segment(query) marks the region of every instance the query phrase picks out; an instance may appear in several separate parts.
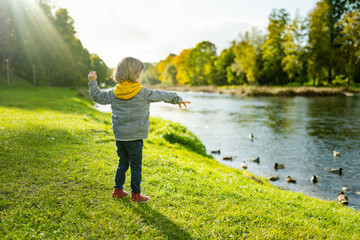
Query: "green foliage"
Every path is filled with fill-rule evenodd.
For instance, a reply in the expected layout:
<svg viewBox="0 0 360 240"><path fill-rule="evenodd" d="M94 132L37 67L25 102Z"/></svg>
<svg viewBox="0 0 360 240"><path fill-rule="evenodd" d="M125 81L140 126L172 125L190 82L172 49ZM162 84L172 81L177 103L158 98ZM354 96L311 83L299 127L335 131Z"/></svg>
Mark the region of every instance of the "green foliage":
<svg viewBox="0 0 360 240"><path fill-rule="evenodd" d="M95 54L91 54L90 57L91 69L97 73L98 81L101 85L102 82L104 85L109 78L109 69L105 63L99 56Z"/></svg>
<svg viewBox="0 0 360 240"><path fill-rule="evenodd" d="M37 86L78 86L87 84L87 72L92 69L89 51L83 47L81 42L75 35L74 21L71 17L66 9L52 9L47 1L41 0L36 1L20 0L14 1L6 0L2 0L0 11L1 29L0 46L0 60L1 66L4 66L7 58L9 61L10 71L14 74ZM3 67L0 71L4 72Z"/></svg>
<svg viewBox="0 0 360 240"><path fill-rule="evenodd" d="M177 70L173 63L168 63L170 64L167 64L164 70L163 76L164 76L162 83L163 84L172 85L176 85L177 83L176 74L177 76Z"/></svg>
<svg viewBox="0 0 360 240"><path fill-rule="evenodd" d="M155 65L156 70L158 75L158 79L164 84L166 85L169 84L174 81L175 83L176 81L176 76L175 78L176 73L176 69L171 69L171 66L170 69L171 73L169 72L169 68L166 67L173 65L174 58L177 56L174 54L169 54L169 55L166 59L162 60ZM169 76L172 75L174 76Z"/></svg>
<svg viewBox="0 0 360 240"><path fill-rule="evenodd" d="M10 82L10 86L31 86L31 83L13 74L9 74ZM7 74L0 71L0 86L8 86L8 83Z"/></svg>
<svg viewBox="0 0 360 240"><path fill-rule="evenodd" d="M351 33L357 32L356 28L357 17L354 11L359 10L359 5L358 1L332 0L323 0L318 2L316 6L309 16L309 38L310 56L308 61L309 71L314 81L314 85L316 80L320 83L326 80L326 84L330 84L333 79L343 74L349 77L349 81L355 78L354 70L357 60L360 56L358 54L358 47L353 48L352 42L349 46L349 39L357 41L359 41L359 36L354 37ZM350 26L355 29L351 30L350 31L349 26Z"/></svg>
<svg viewBox="0 0 360 240"><path fill-rule="evenodd" d="M157 135L163 137L167 141L172 144L179 144L188 149L202 155L206 156L206 152L205 147L201 142L194 134L190 132L183 126L177 123L170 122L166 122L160 119L152 119L150 126L157 126L161 125L161 127L154 129L154 127L151 127L150 132L154 132Z"/></svg>
<svg viewBox="0 0 360 240"><path fill-rule="evenodd" d="M240 77L242 84L247 82L253 84L257 84L259 83L261 71L260 72L261 62L261 47L264 43L263 37L259 31L255 28L253 28L250 33L248 30L244 35L240 35L241 40L234 48L235 58L234 63L232 66L232 70L237 73L235 74Z"/></svg>
<svg viewBox="0 0 360 240"><path fill-rule="evenodd" d="M193 48L190 52L190 66L192 67L193 71L191 85L195 86L204 85L208 85L210 80L210 76L211 70L213 66L213 62L216 56L216 48L214 44L208 41L204 41L199 43L198 43L195 48Z"/></svg>
<svg viewBox="0 0 360 240"><path fill-rule="evenodd" d="M264 62L264 66L262 70L265 77L265 83L270 83L274 84L281 85L286 83L286 75L281 66L281 63L285 54L284 49L285 35L286 27L288 23L289 19L289 15L284 8L279 10L274 10L270 15L268 28L267 26L268 33L262 46L262 57Z"/></svg>
<svg viewBox="0 0 360 240"><path fill-rule="evenodd" d="M210 84L220 86L226 85L229 83L227 75L227 69L231 69L231 65L233 64L235 57L234 50L235 46L233 46L228 49L224 49L221 53L219 57L215 58L214 62L214 66L212 70L212 76L210 79Z"/></svg>
<svg viewBox="0 0 360 240"><path fill-rule="evenodd" d="M359 239L358 223L360 219L358 211L338 205L334 202L323 201L305 196L303 194L280 190L265 182L261 185L246 177L248 173L221 165L215 160L188 150L180 144L171 144L155 133L162 128L169 122L155 119L151 121L151 132L144 145L142 190L152 198L149 203L139 204L130 202L129 198L121 199L112 199L113 180L118 161L110 123L111 116L92 109L92 103L85 99L79 98L77 92L62 88L7 88L0 88L0 239L231 239L286 239L290 237L294 239ZM130 172L128 170L125 191L130 189Z"/></svg>
<svg viewBox="0 0 360 240"><path fill-rule="evenodd" d="M330 54L327 54L331 51L330 48L330 37L328 31L329 20L327 16L330 9L329 5L324 1L317 2L317 6L309 16L309 22L310 20L309 29L309 49L310 49L308 61L309 73L314 80L314 86L316 78L317 79L321 80L325 78L323 69L329 68L329 62Z"/></svg>
<svg viewBox="0 0 360 240"><path fill-rule="evenodd" d="M357 82L360 82L360 39L359 35L360 29L360 8L355 10L347 13L338 25L342 28L338 41L341 45L339 52L340 52L337 65L339 66L339 71L345 75L348 80L348 84L352 80L357 80Z"/></svg>
<svg viewBox="0 0 360 240"><path fill-rule="evenodd" d="M360 5L359 1L353 0L320 0L306 19L302 19L297 15L294 19L290 19L289 13L284 9L274 9L269 16L269 23L267 27L267 34L264 36L256 29L240 34L240 41L234 40L229 48L223 50L218 57L215 52L216 47L208 41L199 42L194 48L186 49L173 59L173 64L176 69L176 82L181 85L227 85L231 84L236 85L246 84L251 85L299 85L308 84L311 80L313 85L329 85L336 79L342 78L347 79L347 84L360 81L360 66L358 24L359 20L358 13ZM161 81L164 80L164 71L168 58L159 62L162 67L158 74ZM175 70L172 66L165 83L169 84L171 79L175 80L172 75Z"/></svg>
<svg viewBox="0 0 360 240"><path fill-rule="evenodd" d="M145 66L142 81L143 84L154 85L161 83L161 82L159 79L159 75L155 66L155 64L147 63L144 64Z"/></svg>
<svg viewBox="0 0 360 240"><path fill-rule="evenodd" d="M162 83L168 85L227 85L231 84L266 85L304 84L312 80L312 85L331 85L334 79L345 78L347 84L360 81L360 71L359 16L360 2L355 0L319 0L308 17L302 20L298 15L292 20L285 9L274 10L270 13L266 36L262 35L258 30L253 30L240 35L240 40L233 40L231 46L221 52L219 57L216 53L216 46L208 41L202 41L192 48L184 49L179 55L171 54L165 59L153 64L147 63L143 76L143 83L151 85ZM1 0L0 15L1 28L0 41L0 75L6 75L6 60L8 59L11 73L37 86L84 86L87 82L87 73L91 70L97 70L100 83L110 84L109 77L109 69L101 58L95 54L90 54L77 37L73 20L66 9L55 9L49 5L49 0L39 0L31 1L25 0Z"/></svg>
<svg viewBox="0 0 360 240"><path fill-rule="evenodd" d="M302 44L305 35L304 31L305 27L303 22L298 15L292 22L293 23L287 25L286 33L284 39L284 53L285 55L281 62L282 67L284 72L286 72L290 82L301 76L306 75L305 50Z"/></svg>

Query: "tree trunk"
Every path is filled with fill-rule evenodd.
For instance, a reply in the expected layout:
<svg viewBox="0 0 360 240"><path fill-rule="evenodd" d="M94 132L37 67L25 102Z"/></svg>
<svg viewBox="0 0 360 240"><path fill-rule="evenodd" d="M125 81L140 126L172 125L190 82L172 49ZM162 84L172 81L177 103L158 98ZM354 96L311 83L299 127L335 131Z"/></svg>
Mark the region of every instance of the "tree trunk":
<svg viewBox="0 0 360 240"><path fill-rule="evenodd" d="M332 71L331 62L328 70L328 81L327 79L328 84L330 84L332 80Z"/></svg>

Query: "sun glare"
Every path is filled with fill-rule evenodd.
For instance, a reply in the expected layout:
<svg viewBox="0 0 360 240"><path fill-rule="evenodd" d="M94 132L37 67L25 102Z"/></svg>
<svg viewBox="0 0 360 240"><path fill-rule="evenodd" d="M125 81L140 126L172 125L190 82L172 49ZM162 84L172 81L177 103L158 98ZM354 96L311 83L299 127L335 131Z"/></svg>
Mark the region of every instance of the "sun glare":
<svg viewBox="0 0 360 240"><path fill-rule="evenodd" d="M69 54L69 50L67 48L62 36L58 32L53 25L53 22L49 18L44 12L44 11L37 1L33 0L21 0L17 1L11 1L12 10L14 14L16 25L26 57L30 58L32 49L31 50L30 46L34 46L37 48L45 48L51 52L64 52ZM35 35L36 36L42 36L42 39L36 39ZM30 19L30 21L26 20L24 19ZM33 34L36 32L37 34Z"/></svg>

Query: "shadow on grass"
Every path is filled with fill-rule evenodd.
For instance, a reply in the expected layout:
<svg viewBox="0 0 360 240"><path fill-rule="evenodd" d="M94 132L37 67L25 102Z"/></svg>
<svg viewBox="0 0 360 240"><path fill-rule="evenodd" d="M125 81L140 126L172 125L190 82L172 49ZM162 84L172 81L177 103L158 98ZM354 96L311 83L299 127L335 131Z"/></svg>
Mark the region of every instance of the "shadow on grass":
<svg viewBox="0 0 360 240"><path fill-rule="evenodd" d="M152 226L160 231L164 235L165 235L167 239L193 239L190 234L183 229L177 224L173 222L168 218L156 210L152 208L149 203L136 203L129 201L120 201L123 203L128 204L131 209L140 216L143 221L147 224Z"/></svg>

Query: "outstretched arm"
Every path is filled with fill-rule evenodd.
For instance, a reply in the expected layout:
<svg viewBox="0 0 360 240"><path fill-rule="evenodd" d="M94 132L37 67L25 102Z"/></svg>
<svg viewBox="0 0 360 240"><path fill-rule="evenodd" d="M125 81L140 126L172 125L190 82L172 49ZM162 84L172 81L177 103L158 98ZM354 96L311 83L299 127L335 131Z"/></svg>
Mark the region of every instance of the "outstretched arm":
<svg viewBox="0 0 360 240"><path fill-rule="evenodd" d="M151 102L158 102L163 101L166 103L176 104L180 104L182 101L183 100L181 96L180 96L174 92L163 91L147 89L148 88L144 88L146 96L146 99Z"/></svg>
<svg viewBox="0 0 360 240"><path fill-rule="evenodd" d="M113 98L113 95L112 90L108 91L101 91L98 85L96 80L97 78L96 72L94 71L93 71L88 74L89 83L89 87L90 95L93 101L100 104L110 104Z"/></svg>

